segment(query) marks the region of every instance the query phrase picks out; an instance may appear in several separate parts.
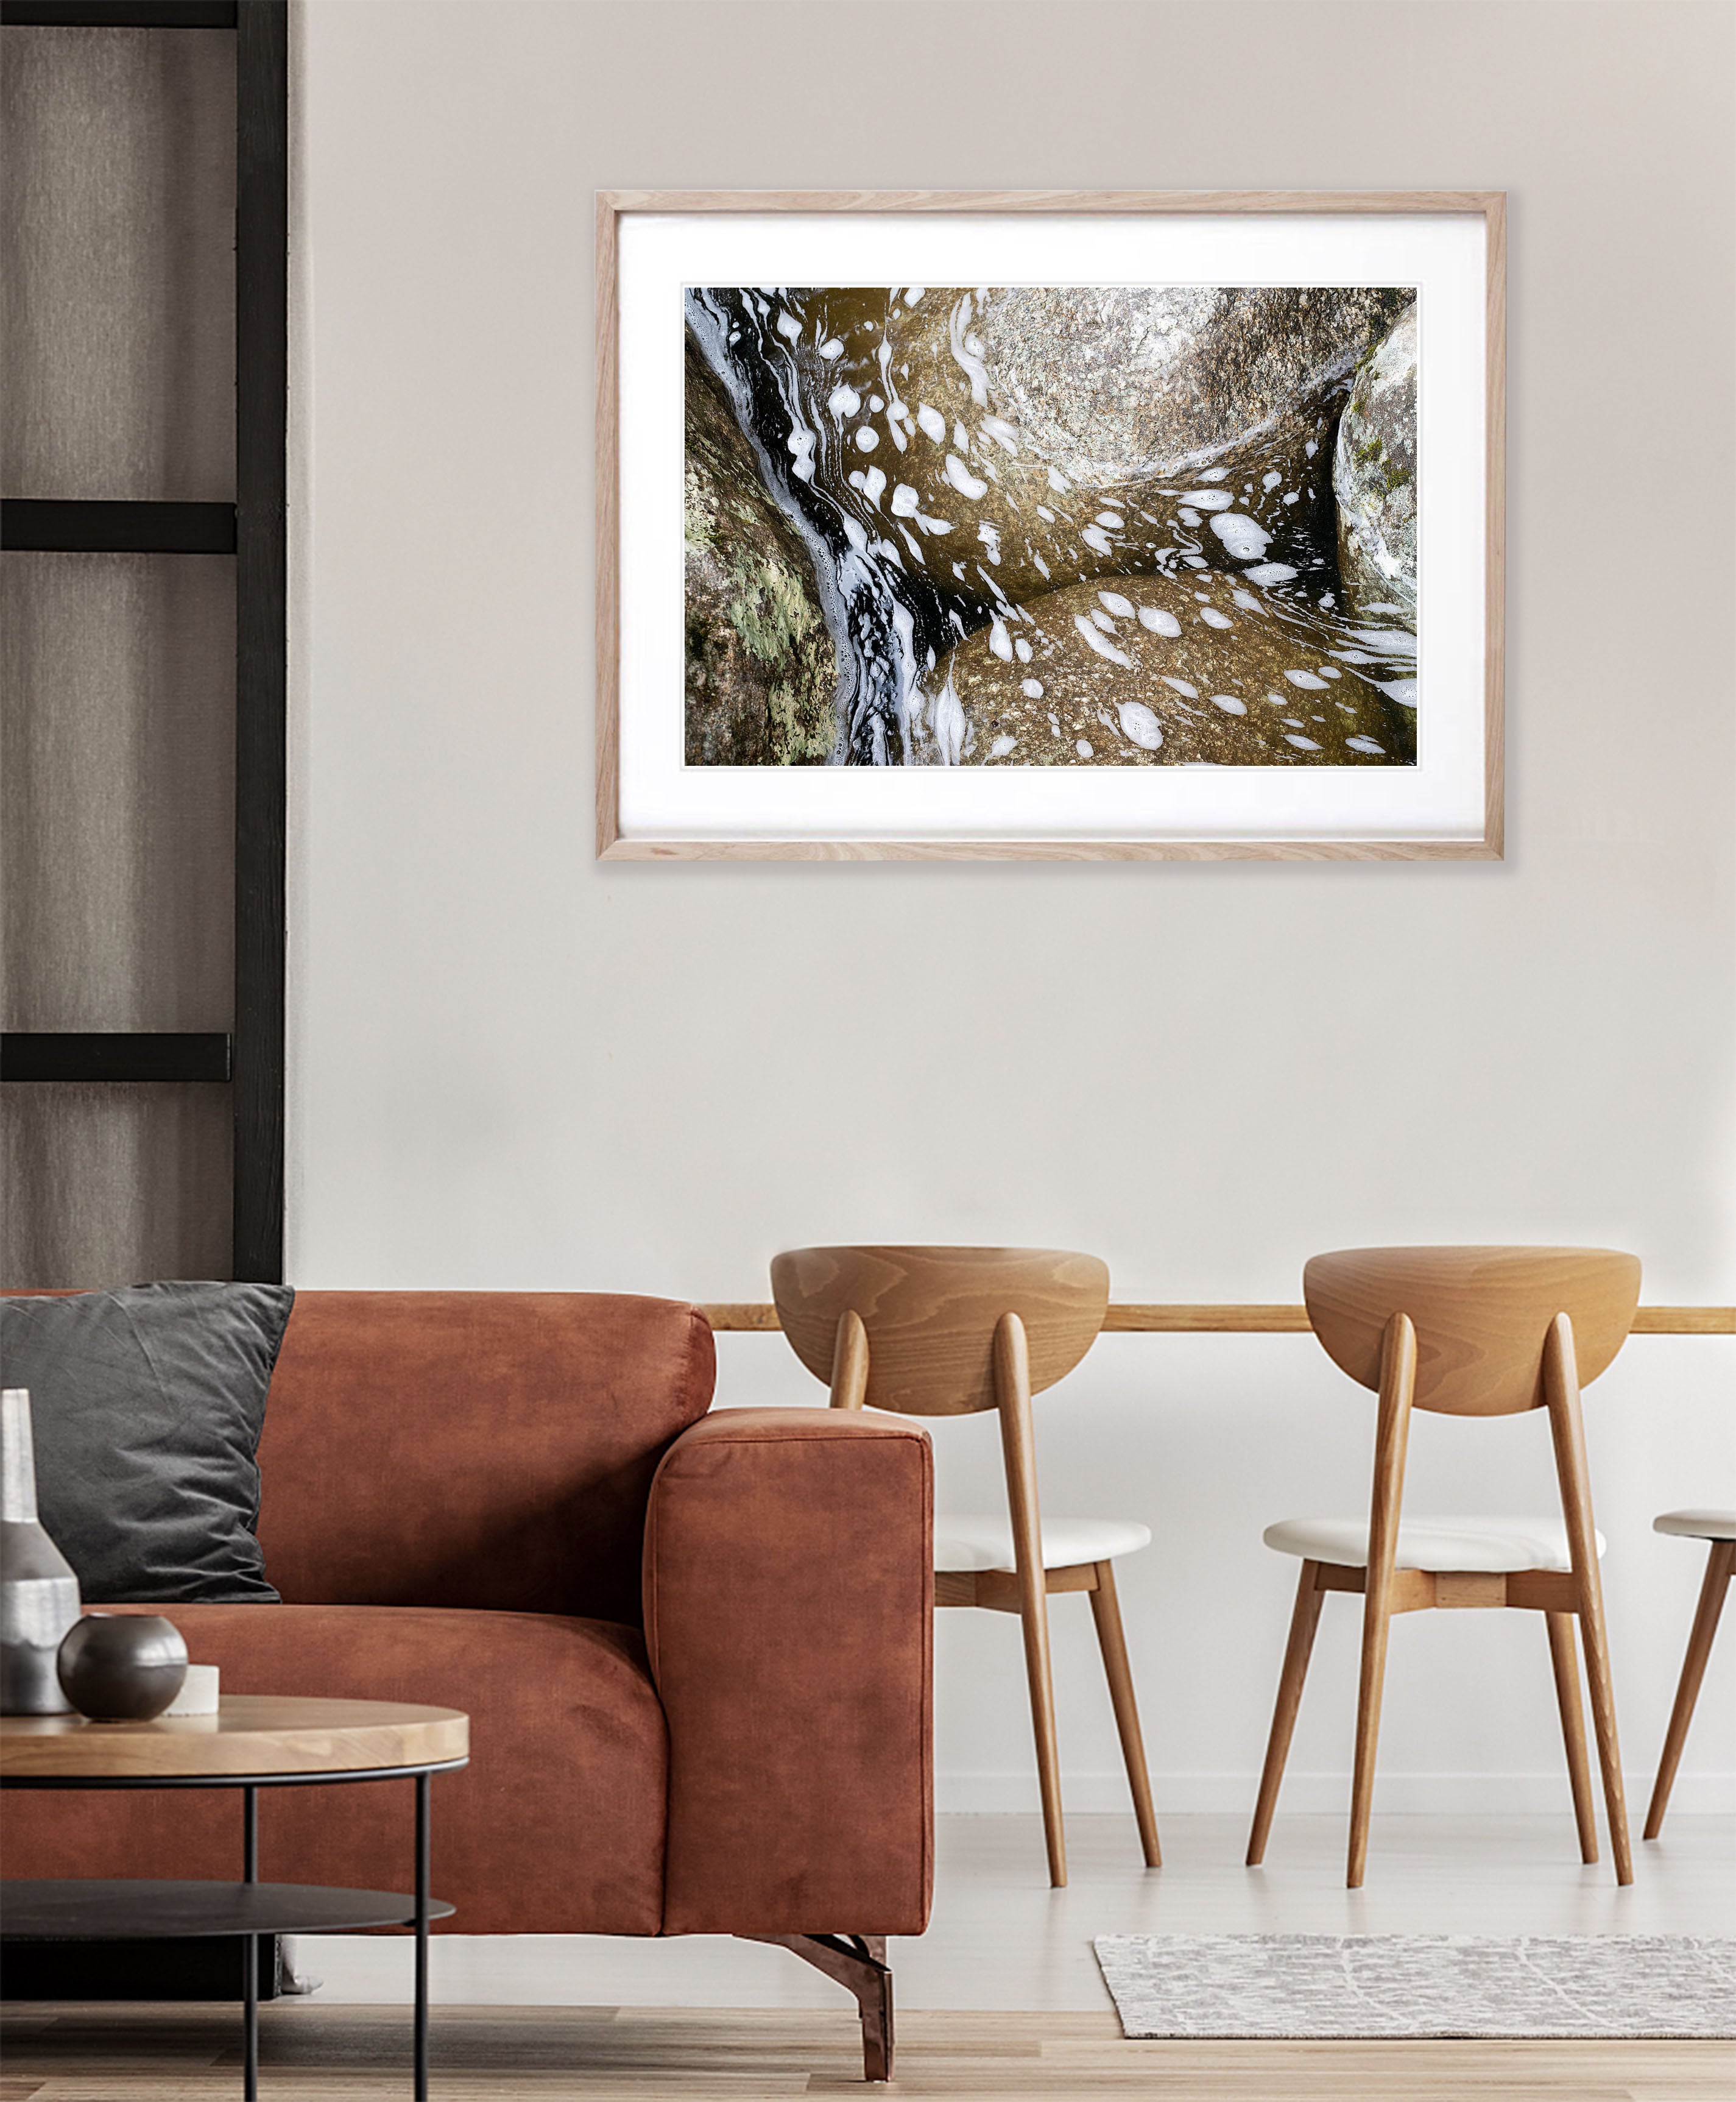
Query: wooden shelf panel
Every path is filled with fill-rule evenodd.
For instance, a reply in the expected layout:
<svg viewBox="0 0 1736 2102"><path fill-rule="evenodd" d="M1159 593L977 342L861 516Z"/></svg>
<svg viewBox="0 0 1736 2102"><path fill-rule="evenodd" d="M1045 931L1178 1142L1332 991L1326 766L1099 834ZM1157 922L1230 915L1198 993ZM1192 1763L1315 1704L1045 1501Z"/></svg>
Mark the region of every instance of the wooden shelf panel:
<svg viewBox="0 0 1736 2102"><path fill-rule="evenodd" d="M1183 1304L1111 1302L1104 1321L1103 1333L1308 1333L1310 1327L1305 1308L1299 1304ZM1641 1306L1636 1317L1632 1334L1736 1334L1736 1306ZM713 1328L720 1333L778 1333L781 1328L774 1305L759 1302L716 1302L702 1306Z"/></svg>
<svg viewBox="0 0 1736 2102"><path fill-rule="evenodd" d="M0 1040L0 1080L33 1082L227 1082L231 1080L232 1038L225 1032L6 1032Z"/></svg>
<svg viewBox="0 0 1736 2102"><path fill-rule="evenodd" d="M233 554L237 550L237 507L228 503L37 499L8 498L0 503L0 546L14 552L181 553Z"/></svg>

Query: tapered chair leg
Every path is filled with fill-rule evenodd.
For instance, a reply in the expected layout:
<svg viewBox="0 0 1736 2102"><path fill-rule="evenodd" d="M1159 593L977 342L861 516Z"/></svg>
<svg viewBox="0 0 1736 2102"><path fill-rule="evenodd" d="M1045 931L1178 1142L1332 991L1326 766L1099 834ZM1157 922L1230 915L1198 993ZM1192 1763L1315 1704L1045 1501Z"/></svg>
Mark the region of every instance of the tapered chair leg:
<svg viewBox="0 0 1736 2102"><path fill-rule="evenodd" d="M1579 1670L1575 1652L1572 1613L1550 1612L1544 1615L1568 1766L1582 1861L1591 1865L1599 1858Z"/></svg>
<svg viewBox="0 0 1736 2102"><path fill-rule="evenodd" d="M1056 1888L1065 1887L1067 1877L1059 1754L1045 1603L1040 1597L1033 1608L1028 1601L1021 1611L1026 1666L1051 1884Z"/></svg>
<svg viewBox="0 0 1736 2102"><path fill-rule="evenodd" d="M1304 1560L1301 1568L1247 1856L1247 1866L1262 1863L1289 1750L1324 1595L1318 1588L1318 1563Z"/></svg>
<svg viewBox="0 0 1736 2102"><path fill-rule="evenodd" d="M1132 1798L1145 1865L1149 1867L1161 1866L1161 1853L1145 1753L1111 1562L1096 1563L1096 1588L1089 1594Z"/></svg>
<svg viewBox="0 0 1736 2102"><path fill-rule="evenodd" d="M1736 1560L1736 1541L1718 1541L1712 1542L1644 1828L1643 1838L1648 1841L1658 1837Z"/></svg>
<svg viewBox="0 0 1736 2102"><path fill-rule="evenodd" d="M1366 1599L1355 1747L1347 1887L1361 1888L1365 1878L1379 1731L1390 1616L1385 1598L1375 1593L1372 1585Z"/></svg>

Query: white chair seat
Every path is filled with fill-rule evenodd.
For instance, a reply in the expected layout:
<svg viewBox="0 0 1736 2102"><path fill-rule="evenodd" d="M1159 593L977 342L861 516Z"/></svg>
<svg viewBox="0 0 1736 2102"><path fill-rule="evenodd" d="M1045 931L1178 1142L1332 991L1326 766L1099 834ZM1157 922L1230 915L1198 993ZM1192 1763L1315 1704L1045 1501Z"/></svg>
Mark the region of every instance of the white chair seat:
<svg viewBox="0 0 1736 2102"><path fill-rule="evenodd" d="M1568 1571L1571 1566L1565 1527L1558 1519L1492 1519L1448 1517L1401 1520L1395 1566L1400 1569L1437 1572L1508 1572L1526 1570ZM1365 1568L1367 1561L1369 1524L1366 1519L1289 1519L1266 1528L1264 1543L1275 1550L1338 1566ZM1601 1532L1596 1534L1596 1551L1601 1559L1606 1542Z"/></svg>
<svg viewBox="0 0 1736 2102"><path fill-rule="evenodd" d="M1013 1569L1015 1563L1011 1527L1008 1519L993 1516L937 1515L934 1523L934 1568L940 1572L963 1572ZM1050 1518L1041 1522L1043 1568L1050 1569L1103 1561L1147 1547L1152 1537L1149 1528L1135 1522Z"/></svg>
<svg viewBox="0 0 1736 2102"><path fill-rule="evenodd" d="M1736 1512L1726 1510L1693 1509L1667 1512L1654 1519L1654 1531L1662 1534L1712 1541L1736 1541Z"/></svg>

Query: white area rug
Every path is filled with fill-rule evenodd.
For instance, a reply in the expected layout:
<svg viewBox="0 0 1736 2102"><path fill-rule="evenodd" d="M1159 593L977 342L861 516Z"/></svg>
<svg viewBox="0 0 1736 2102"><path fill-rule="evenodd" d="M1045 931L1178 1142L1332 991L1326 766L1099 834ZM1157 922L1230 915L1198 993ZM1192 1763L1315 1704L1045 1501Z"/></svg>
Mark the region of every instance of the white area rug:
<svg viewBox="0 0 1736 2102"><path fill-rule="evenodd" d="M1095 1940L1097 1958L1128 2038L1723 2038L1736 2036L1736 1940L1683 1936L1525 1937L1282 1935L1164 1936L1109 1935Z"/></svg>

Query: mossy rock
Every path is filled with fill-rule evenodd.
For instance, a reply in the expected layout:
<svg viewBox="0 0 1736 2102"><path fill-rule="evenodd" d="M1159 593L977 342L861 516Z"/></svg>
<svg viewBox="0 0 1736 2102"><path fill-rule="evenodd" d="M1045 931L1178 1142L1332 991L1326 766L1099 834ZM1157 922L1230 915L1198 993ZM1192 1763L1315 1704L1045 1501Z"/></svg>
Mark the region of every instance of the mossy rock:
<svg viewBox="0 0 1736 2102"><path fill-rule="evenodd" d="M689 337L686 348L684 502L686 660L684 757L689 765L738 765L823 764L831 757L837 738L838 659L806 547L766 491L753 450L738 427L728 397Z"/></svg>

